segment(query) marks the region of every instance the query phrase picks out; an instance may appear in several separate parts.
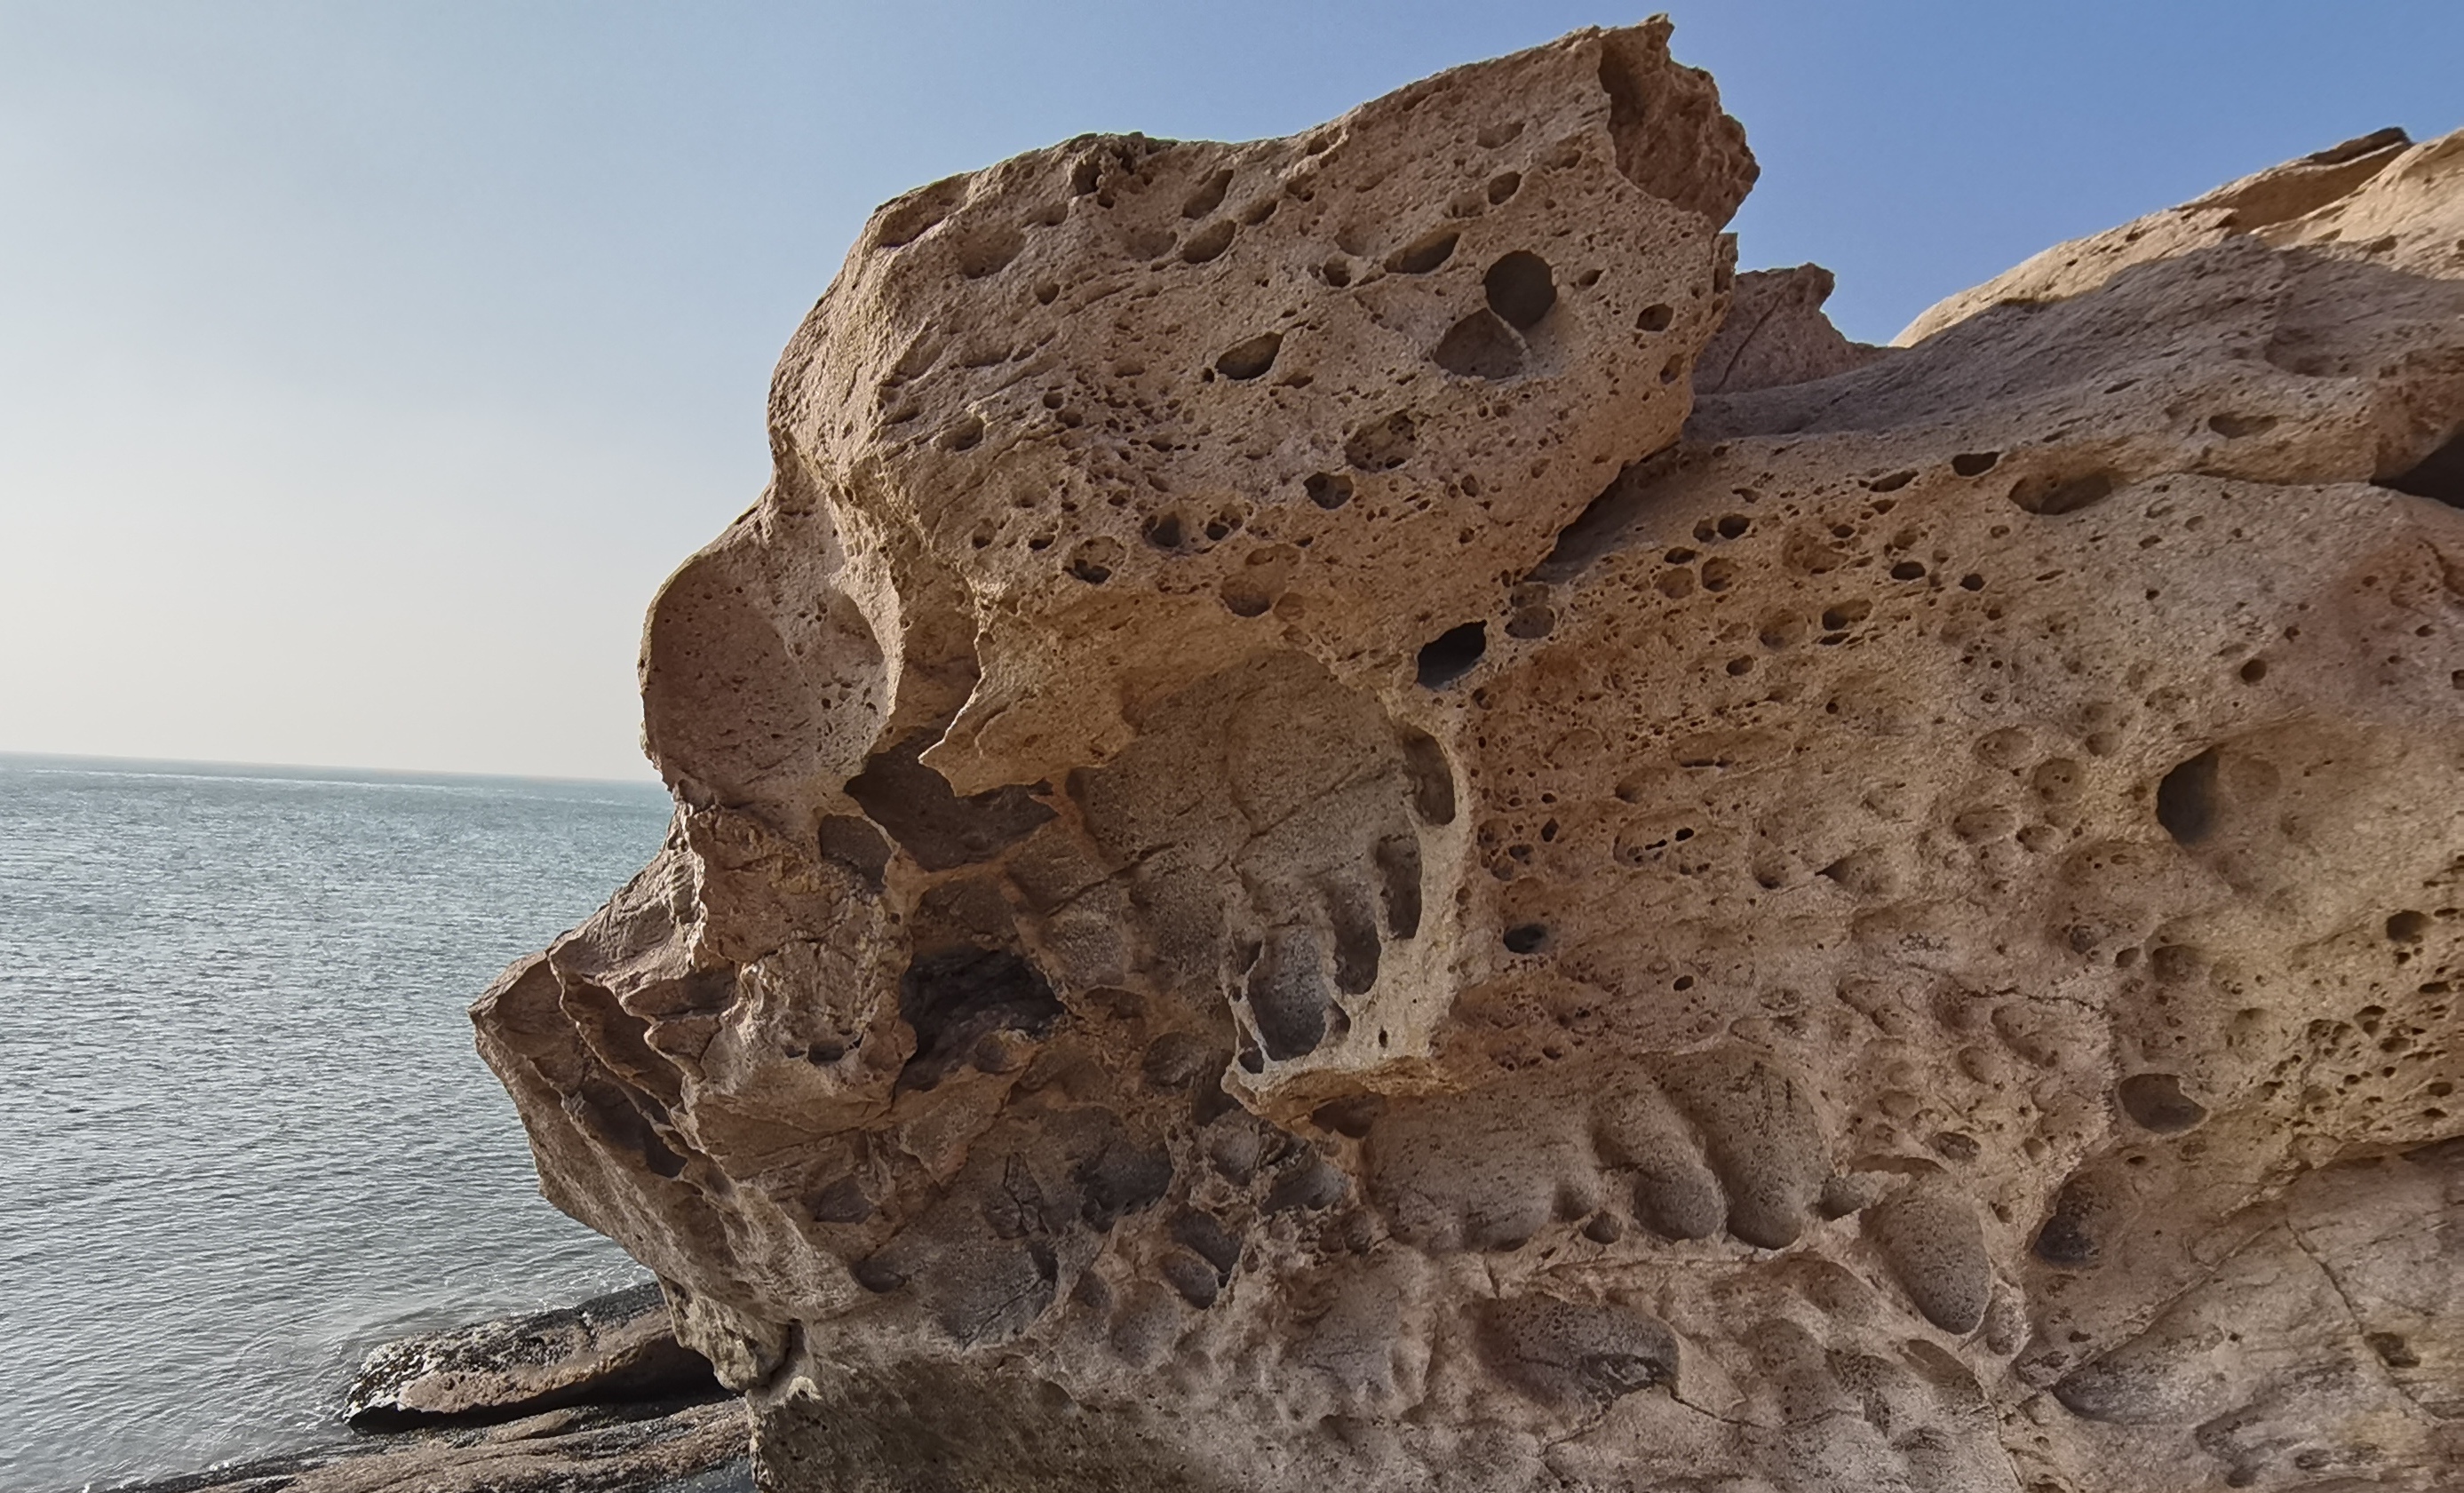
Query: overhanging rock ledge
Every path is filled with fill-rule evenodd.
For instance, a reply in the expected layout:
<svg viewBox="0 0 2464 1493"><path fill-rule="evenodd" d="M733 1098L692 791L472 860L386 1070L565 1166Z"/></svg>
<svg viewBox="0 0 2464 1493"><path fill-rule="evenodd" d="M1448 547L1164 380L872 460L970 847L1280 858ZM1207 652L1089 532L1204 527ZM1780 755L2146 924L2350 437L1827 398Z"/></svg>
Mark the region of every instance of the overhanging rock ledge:
<svg viewBox="0 0 2464 1493"><path fill-rule="evenodd" d="M1449 72L1293 138L1234 145L1089 137L911 192L878 211L783 358L772 398L773 485L659 594L642 655L647 743L679 805L661 855L584 926L508 970L473 1009L482 1049L521 1108L548 1197L660 1272L685 1337L751 1398L769 1489L1920 1489L2031 1493L2449 1486L2464 1453L2464 1128L2453 1100L2464 836L2464 141L2372 137L2046 257L1928 315L1902 349L1859 348L1829 328L1817 267L1741 279L1723 226L1754 179L1742 132L1654 20Z"/></svg>

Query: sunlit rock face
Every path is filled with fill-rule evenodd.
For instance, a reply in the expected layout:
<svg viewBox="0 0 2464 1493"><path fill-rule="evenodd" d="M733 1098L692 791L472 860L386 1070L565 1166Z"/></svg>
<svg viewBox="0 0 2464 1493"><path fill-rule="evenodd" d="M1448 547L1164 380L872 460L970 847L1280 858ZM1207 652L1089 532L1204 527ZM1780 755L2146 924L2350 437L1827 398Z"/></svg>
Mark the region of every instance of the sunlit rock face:
<svg viewBox="0 0 2464 1493"><path fill-rule="evenodd" d="M786 353L773 397L774 485L656 601L643 653L647 741L679 802L667 848L590 923L506 973L475 1008L482 1048L522 1109L549 1197L661 1273L684 1332L755 1405L759 1475L773 1489L1947 1489L2004 1492L2443 1485L2464 1455L2464 1161L2452 1043L2464 955L2464 141L2365 140L2062 252L1930 313L1899 350L1852 345L1821 319L1818 268L1740 279L1720 229L1754 177L1741 131L1655 21L1441 75L1296 138L1237 145L1089 137L921 189L883 208Z"/></svg>

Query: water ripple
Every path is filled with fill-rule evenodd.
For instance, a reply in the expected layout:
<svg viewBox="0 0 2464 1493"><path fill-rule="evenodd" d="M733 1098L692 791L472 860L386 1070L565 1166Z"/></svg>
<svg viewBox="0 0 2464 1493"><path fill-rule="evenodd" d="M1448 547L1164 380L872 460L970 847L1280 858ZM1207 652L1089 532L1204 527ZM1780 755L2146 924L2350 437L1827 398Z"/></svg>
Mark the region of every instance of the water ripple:
<svg viewBox="0 0 2464 1493"><path fill-rule="evenodd" d="M331 1434L340 1373L362 1349L384 1336L563 1300L637 1277L622 1253L541 1202L512 1105L473 1054L464 1006L502 965L585 915L659 844L667 802L654 789L495 779L384 779L0 757L0 1486L41 1489L160 1475L304 1445Z"/></svg>

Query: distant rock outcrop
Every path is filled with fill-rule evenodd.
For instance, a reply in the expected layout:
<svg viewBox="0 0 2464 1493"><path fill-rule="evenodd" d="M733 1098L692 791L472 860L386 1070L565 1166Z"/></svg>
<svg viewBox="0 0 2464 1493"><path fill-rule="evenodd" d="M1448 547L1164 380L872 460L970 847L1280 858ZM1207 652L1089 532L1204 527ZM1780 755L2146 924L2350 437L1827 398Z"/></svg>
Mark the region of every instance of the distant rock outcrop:
<svg viewBox="0 0 2464 1493"><path fill-rule="evenodd" d="M1925 315L1897 351L1851 345L1821 318L1818 267L1738 278L1722 227L1754 178L1742 133L1654 21L1443 74L1293 139L1231 145L1089 137L912 192L877 212L779 368L770 491L659 595L643 651L647 742L679 805L663 853L585 926L508 970L474 1008L482 1049L521 1107L548 1197L660 1272L687 1340L751 1398L764 1488L1903 1489L2019 1493L2444 1486L2464 1455L2457 1004L2464 951L2464 140L2369 139L2047 256Z"/></svg>
<svg viewBox="0 0 2464 1493"><path fill-rule="evenodd" d="M1737 276L1728 311L1718 331L1696 362L1690 382L1696 395L1729 394L1827 378L1888 356L1892 350L1848 340L1820 310L1836 286L1831 271L1810 263L1793 269L1745 272Z"/></svg>

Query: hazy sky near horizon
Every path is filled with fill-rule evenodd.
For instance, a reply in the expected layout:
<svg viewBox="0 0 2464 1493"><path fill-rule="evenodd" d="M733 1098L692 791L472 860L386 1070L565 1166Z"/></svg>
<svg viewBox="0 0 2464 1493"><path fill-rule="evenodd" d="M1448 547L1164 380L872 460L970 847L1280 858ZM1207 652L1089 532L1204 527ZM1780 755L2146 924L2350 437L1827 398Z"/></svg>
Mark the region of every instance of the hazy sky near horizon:
<svg viewBox="0 0 2464 1493"><path fill-rule="evenodd" d="M632 674L641 613L662 577L757 496L766 474L762 404L774 360L873 205L910 187L1088 130L1235 139L1289 133L1430 72L1652 9L1575 0L1046 4L973 0L785 4L528 0L192 4L0 0L0 750L595 777L644 777ZM1925 306L2054 243L2189 197L2237 175L2392 122L2422 138L2464 124L2464 5L2433 0L2329 8L2267 0L1973 4L1973 0L1669 0L1678 56L1714 71L1764 169L1735 226L1747 267L1819 260L1839 274L1832 312L1851 336L1883 340Z"/></svg>

